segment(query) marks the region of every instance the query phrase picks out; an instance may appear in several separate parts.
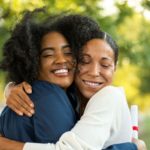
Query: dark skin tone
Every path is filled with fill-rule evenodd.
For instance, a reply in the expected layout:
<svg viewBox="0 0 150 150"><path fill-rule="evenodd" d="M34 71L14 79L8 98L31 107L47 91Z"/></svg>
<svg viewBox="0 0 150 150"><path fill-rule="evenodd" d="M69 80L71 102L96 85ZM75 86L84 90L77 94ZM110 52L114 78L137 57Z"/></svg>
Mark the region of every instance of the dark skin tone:
<svg viewBox="0 0 150 150"><path fill-rule="evenodd" d="M41 44L41 49L43 50L40 59L40 67L39 72L38 79L54 83L58 85L64 89L64 90L70 86L73 80L74 74L73 67L74 63L70 47L69 47L68 43L64 37L59 33L55 32L50 32L43 37ZM17 101L20 104L13 103L11 108L16 110L16 111L19 115L23 115L22 111L26 113L29 117L30 116L34 113L33 109L28 111L28 109L27 105L24 105L24 98L26 98L25 102L27 102L28 104L29 99L25 92L30 93L33 91L27 88L30 87L27 83L23 82L23 84L21 84L17 85L15 89L19 94L15 95L10 98L15 100L13 102ZM19 142L7 139L8 138L0 137L0 150L21 150L23 149L24 143ZM34 104L29 102L30 107L33 108ZM19 112L18 110L19 107L21 108ZM21 101L18 99L20 97ZM47 51L44 50L46 49Z"/></svg>
<svg viewBox="0 0 150 150"><path fill-rule="evenodd" d="M15 150L13 149L18 150L22 150L24 145L24 143L18 142L11 140L10 140L6 138L0 137L0 146L1 144L0 150Z"/></svg>

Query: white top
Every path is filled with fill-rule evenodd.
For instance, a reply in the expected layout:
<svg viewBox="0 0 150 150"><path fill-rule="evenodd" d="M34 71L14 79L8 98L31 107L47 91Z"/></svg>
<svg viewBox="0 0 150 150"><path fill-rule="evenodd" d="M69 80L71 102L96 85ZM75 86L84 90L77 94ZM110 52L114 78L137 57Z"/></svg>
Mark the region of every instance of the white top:
<svg viewBox="0 0 150 150"><path fill-rule="evenodd" d="M98 92L91 98L86 107L83 115L80 120L79 120L71 131L64 133L56 144L52 144L50 143L46 144L26 143L23 149L24 150L99 150L103 148L105 148L113 144L128 142L131 142L132 132L132 127L130 114L129 110L123 90L119 88L112 86L107 86Z"/></svg>

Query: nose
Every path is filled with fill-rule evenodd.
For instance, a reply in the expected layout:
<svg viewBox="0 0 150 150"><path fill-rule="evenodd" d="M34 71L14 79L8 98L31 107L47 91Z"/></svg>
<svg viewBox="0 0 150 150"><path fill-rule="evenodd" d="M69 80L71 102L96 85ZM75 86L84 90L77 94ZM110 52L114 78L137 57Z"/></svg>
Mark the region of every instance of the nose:
<svg viewBox="0 0 150 150"><path fill-rule="evenodd" d="M67 62L67 58L65 57L63 53L58 53L55 58L55 63L59 63L58 64Z"/></svg>
<svg viewBox="0 0 150 150"><path fill-rule="evenodd" d="M96 77L100 75L100 68L99 64L95 63L92 65L90 66L92 67L90 67L88 72L90 73L88 74L94 77Z"/></svg>

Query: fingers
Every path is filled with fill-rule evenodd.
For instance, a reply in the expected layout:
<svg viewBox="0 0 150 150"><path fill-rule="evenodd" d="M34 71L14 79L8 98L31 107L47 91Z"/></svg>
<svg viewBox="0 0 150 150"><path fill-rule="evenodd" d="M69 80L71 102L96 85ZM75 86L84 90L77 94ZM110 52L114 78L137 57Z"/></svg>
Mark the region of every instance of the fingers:
<svg viewBox="0 0 150 150"><path fill-rule="evenodd" d="M32 92L32 88L30 84L26 82L22 82L22 86L26 93L31 94Z"/></svg>
<svg viewBox="0 0 150 150"><path fill-rule="evenodd" d="M32 93L32 89L31 85L26 82L23 82L22 85L23 88L26 93L31 94ZM24 95L22 95L24 100L30 107L34 107L34 104L33 103L25 93Z"/></svg>
<svg viewBox="0 0 150 150"><path fill-rule="evenodd" d="M25 93L26 91L28 88L28 95L30 90L30 92L32 92L32 88L28 83L24 82L18 86L22 86L20 88L24 90L19 90L21 91L16 94L20 97L21 100L22 98L23 103L25 106L23 107L26 107L28 109L32 109L34 106L33 102L30 100L29 96ZM25 90L25 92L23 91ZM25 89L26 88L26 90Z"/></svg>
<svg viewBox="0 0 150 150"><path fill-rule="evenodd" d="M137 145L138 150L147 150L147 148L145 142L142 140L133 138L132 141L134 143Z"/></svg>
<svg viewBox="0 0 150 150"><path fill-rule="evenodd" d="M16 112L17 114L22 116L24 114L30 117L33 115L23 107L22 106L20 103L20 102L19 100L18 105L16 102L11 104L10 107L10 108Z"/></svg>
<svg viewBox="0 0 150 150"><path fill-rule="evenodd" d="M7 104L11 109L17 113L17 114L22 116L24 114L30 117L31 116L34 114L34 109L30 108L24 101L25 100L21 100L23 99L19 97L22 97L18 95L13 95L10 101L8 98L8 103ZM22 95L25 93L18 93Z"/></svg>
<svg viewBox="0 0 150 150"><path fill-rule="evenodd" d="M7 100L6 102L9 107L19 115L23 115L24 114L30 117L31 116L34 114L34 108L33 110L34 105L28 96L25 92L23 88L22 83L21 84L14 86L11 90L9 95L6 100Z"/></svg>
<svg viewBox="0 0 150 150"><path fill-rule="evenodd" d="M18 110L19 110L23 112L23 114L27 115L28 116L32 116L34 113L33 102L32 104L32 108L31 106L31 102L32 102L26 94L27 93L21 92L17 95L18 97L19 98L15 100L18 102L18 108L17 106Z"/></svg>

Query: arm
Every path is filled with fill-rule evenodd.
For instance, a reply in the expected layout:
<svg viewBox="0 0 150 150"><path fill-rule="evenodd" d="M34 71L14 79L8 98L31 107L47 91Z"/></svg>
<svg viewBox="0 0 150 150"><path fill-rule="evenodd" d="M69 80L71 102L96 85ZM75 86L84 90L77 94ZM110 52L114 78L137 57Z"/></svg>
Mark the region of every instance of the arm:
<svg viewBox="0 0 150 150"><path fill-rule="evenodd" d="M35 144L27 143L24 148L24 150L50 150L52 147L52 145L48 144ZM127 145L128 150L134 150L135 149L136 150L136 146L134 144L130 143L124 143L126 144L122 144L114 145L110 147L109 146L109 150L118 150L116 149L120 150L123 149L121 150L125 150L124 149ZM0 147L1 147L1 143L3 147L3 143L2 143L0 138L0 144L1 142ZM65 147L61 149L63 149L68 148L64 146ZM138 149L141 150L147 150L145 149ZM10 142L9 145L11 144ZM15 144L17 144L16 142ZM60 148L59 146L58 148Z"/></svg>
<svg viewBox="0 0 150 150"><path fill-rule="evenodd" d="M24 145L24 143L18 142L11 140L1 137L0 138L0 150L22 150Z"/></svg>
<svg viewBox="0 0 150 150"><path fill-rule="evenodd" d="M31 147L33 148L32 150L50 150L48 146L48 144L33 144L29 143L31 144L26 144L25 148L24 145L24 143L18 142L11 140L1 137L0 138L0 150L28 150L28 149L31 150ZM143 140L141 144L141 140L137 140L136 143L137 144L136 146L134 143L125 143L113 145L109 147L106 149L104 150L146 150L146 147L144 141L143 143ZM139 147L137 148L137 145L139 145L140 145L140 149ZM24 146L24 149L23 148Z"/></svg>
<svg viewBox="0 0 150 150"><path fill-rule="evenodd" d="M141 149L137 148L137 146L133 143L121 143L123 144L119 144L113 145L105 149L102 150L147 150L144 148ZM32 143L28 143L24 146L23 150L51 150L51 149L49 144L39 144L35 143L37 144ZM68 150L67 147L65 147L60 150ZM99 149L87 149L90 150L101 150ZM77 147L73 149L68 149L71 150L76 150ZM81 149L84 150L86 149ZM57 148L59 148L58 146Z"/></svg>
<svg viewBox="0 0 150 150"><path fill-rule="evenodd" d="M88 103L84 113L82 117L71 131L64 134L62 136L58 142L57 141L56 145L52 144L48 144L47 147L49 147L49 150L54 150L56 149L65 150L69 148L71 150L77 149L80 150L87 149L91 150L96 149L102 149L104 144L109 138L112 130L111 128L114 117L116 113L116 109L118 109L119 104L117 99L123 98L115 92L117 91L115 90L110 88L106 88L100 92L93 97L91 99ZM117 94L117 98L116 95L116 94Z"/></svg>

